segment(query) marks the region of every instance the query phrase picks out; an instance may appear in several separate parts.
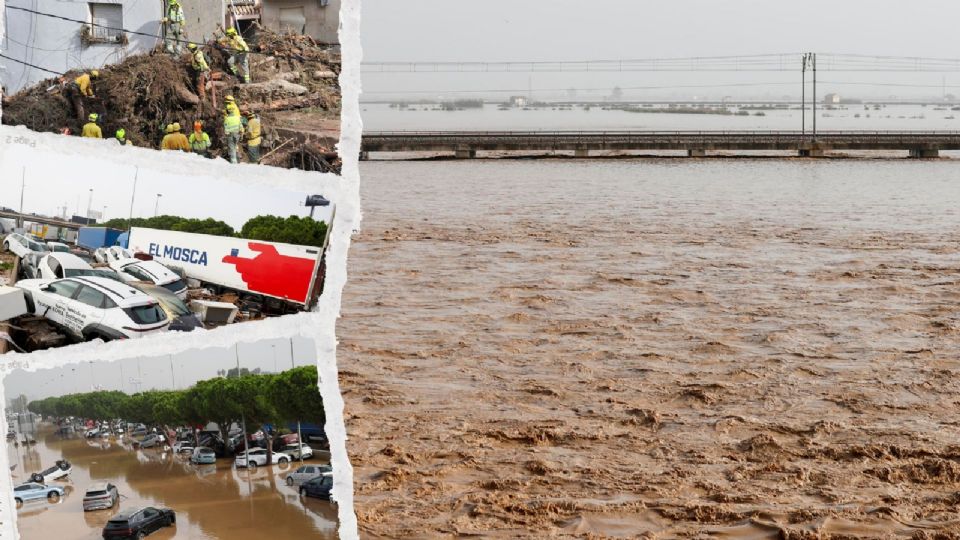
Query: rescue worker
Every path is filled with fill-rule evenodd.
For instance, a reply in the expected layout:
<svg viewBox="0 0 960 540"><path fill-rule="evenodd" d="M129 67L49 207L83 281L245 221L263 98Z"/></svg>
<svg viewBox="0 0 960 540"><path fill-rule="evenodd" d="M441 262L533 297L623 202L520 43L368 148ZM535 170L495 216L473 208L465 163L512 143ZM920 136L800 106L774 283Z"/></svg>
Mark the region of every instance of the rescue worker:
<svg viewBox="0 0 960 540"><path fill-rule="evenodd" d="M115 131L115 139L119 145L124 146L133 146L130 140L126 138L125 129L121 128Z"/></svg>
<svg viewBox="0 0 960 540"><path fill-rule="evenodd" d="M97 124L99 117L97 113L91 113L88 118L89 121L83 126L81 136L89 138L102 138L102 133L101 129Z"/></svg>
<svg viewBox="0 0 960 540"><path fill-rule="evenodd" d="M186 152L189 152L191 148L186 136L181 131L181 125L177 122L175 122L168 127L168 133L163 139L161 145L161 150L178 150Z"/></svg>
<svg viewBox="0 0 960 540"><path fill-rule="evenodd" d="M250 163L260 163L260 147L262 142L261 129L261 124L260 119L255 112L251 111L247 113L246 139L247 145L247 153Z"/></svg>
<svg viewBox="0 0 960 540"><path fill-rule="evenodd" d="M242 36L238 34L235 28L231 27L225 31L225 36L219 40L220 45L224 48L229 55L228 61L228 65L231 71L235 76L240 77L240 70L242 70L242 78L245 83L250 83L250 75L248 57L249 48Z"/></svg>
<svg viewBox="0 0 960 540"><path fill-rule="evenodd" d="M178 55L182 54L182 47L183 25L185 19L183 10L178 0L169 0L167 15L161 20L166 26L166 33L165 46L166 52L174 55Z"/></svg>
<svg viewBox="0 0 960 540"><path fill-rule="evenodd" d="M83 99L86 97L91 98L95 97L92 81L99 78L99 70L92 70L88 73L83 73L68 84L65 90L73 106L78 121L82 122L85 117Z"/></svg>
<svg viewBox="0 0 960 540"><path fill-rule="evenodd" d="M204 96L207 78L210 71L209 64L203 50L198 47L196 43L188 43L188 48L191 52L192 65L194 76L194 81L198 94L202 99Z"/></svg>
<svg viewBox="0 0 960 540"><path fill-rule="evenodd" d="M237 154L243 131L242 121L240 113L233 96L226 96L225 101L224 119L223 124L225 137L227 145L229 158L232 163L238 163Z"/></svg>
<svg viewBox="0 0 960 540"><path fill-rule="evenodd" d="M205 157L209 157L209 151L211 144L209 135L203 130L203 126L201 120L194 121L194 128L188 139L192 151Z"/></svg>

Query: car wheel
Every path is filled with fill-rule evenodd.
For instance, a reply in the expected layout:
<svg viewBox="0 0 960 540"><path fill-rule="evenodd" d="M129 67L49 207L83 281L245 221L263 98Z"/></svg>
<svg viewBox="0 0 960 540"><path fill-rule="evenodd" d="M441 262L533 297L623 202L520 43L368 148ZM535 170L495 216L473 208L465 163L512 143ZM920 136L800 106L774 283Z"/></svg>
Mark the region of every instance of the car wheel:
<svg viewBox="0 0 960 540"><path fill-rule="evenodd" d="M137 533L136 538L138 540L142 540L145 536L144 531L143 533L142 531Z"/></svg>
<svg viewBox="0 0 960 540"><path fill-rule="evenodd" d="M288 458L282 457L278 459L278 463L281 464L285 464L290 460L286 459Z"/></svg>
<svg viewBox="0 0 960 540"><path fill-rule="evenodd" d="M10 250L9 242L4 242L3 247L5 252Z"/></svg>
<svg viewBox="0 0 960 540"><path fill-rule="evenodd" d="M287 477L286 479L286 483L289 487L290 486L294 485L294 479L291 477Z"/></svg>
<svg viewBox="0 0 960 540"><path fill-rule="evenodd" d="M299 491L299 495L302 497L305 496L305 489L303 488L302 487Z"/></svg>
<svg viewBox="0 0 960 540"><path fill-rule="evenodd" d="M253 468L253 469L257 468L258 464L256 461L250 460L247 465L248 465L248 468Z"/></svg>
<svg viewBox="0 0 960 540"><path fill-rule="evenodd" d="M51 502L55 502L59 500L60 499L60 495L57 491L52 491L48 493L48 498Z"/></svg>
<svg viewBox="0 0 960 540"><path fill-rule="evenodd" d="M22 499L18 498L15 498L16 507L18 508L22 507L23 503Z"/></svg>

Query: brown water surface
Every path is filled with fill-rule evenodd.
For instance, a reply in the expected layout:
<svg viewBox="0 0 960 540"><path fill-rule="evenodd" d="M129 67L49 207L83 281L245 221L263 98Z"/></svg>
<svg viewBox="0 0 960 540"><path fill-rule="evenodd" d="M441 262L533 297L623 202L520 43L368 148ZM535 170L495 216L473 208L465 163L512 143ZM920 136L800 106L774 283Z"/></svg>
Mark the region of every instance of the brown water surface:
<svg viewBox="0 0 960 540"><path fill-rule="evenodd" d="M954 163L784 160L652 161L544 161L364 163L363 170L364 223L353 249L338 330L340 371L361 532L366 537L555 536L774 538L960 538L960 422L957 417L960 400L960 169Z"/></svg>
<svg viewBox="0 0 960 540"><path fill-rule="evenodd" d="M232 468L232 460L220 459L216 465L191 465L189 459L156 449L134 450L129 444L112 439L60 438L48 424L38 437L38 444L28 447L7 445L15 483L27 481L30 473L45 469L61 458L69 460L74 467L70 476L52 484L64 486L68 494L55 505L46 501L26 503L18 512L18 526L23 540L55 538L59 540L99 539L106 521L122 509L146 506L168 507L176 511L176 526L149 535L150 539L253 540L265 538L337 538L337 507L329 501L299 497L296 488L285 485L284 478L295 466L262 467L249 471ZM88 486L99 481L110 482L118 487L121 499L118 509L82 512L82 498Z"/></svg>

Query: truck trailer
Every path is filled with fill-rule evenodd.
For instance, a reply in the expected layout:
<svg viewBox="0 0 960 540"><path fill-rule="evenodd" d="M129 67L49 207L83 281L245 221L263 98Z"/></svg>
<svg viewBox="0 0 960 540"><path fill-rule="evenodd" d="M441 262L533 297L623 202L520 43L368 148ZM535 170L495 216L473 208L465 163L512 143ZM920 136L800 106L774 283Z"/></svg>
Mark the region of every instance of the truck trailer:
<svg viewBox="0 0 960 540"><path fill-rule="evenodd" d="M80 227L77 239L77 245L92 251L102 247L107 247L117 245L118 239L123 232L121 230L103 227Z"/></svg>
<svg viewBox="0 0 960 540"><path fill-rule="evenodd" d="M182 270L184 276L219 294L235 292L241 300L260 303L266 312L292 312L313 309L322 291L325 272L325 247L302 246L283 243L134 227L125 238L127 248L137 253L145 253L166 266Z"/></svg>

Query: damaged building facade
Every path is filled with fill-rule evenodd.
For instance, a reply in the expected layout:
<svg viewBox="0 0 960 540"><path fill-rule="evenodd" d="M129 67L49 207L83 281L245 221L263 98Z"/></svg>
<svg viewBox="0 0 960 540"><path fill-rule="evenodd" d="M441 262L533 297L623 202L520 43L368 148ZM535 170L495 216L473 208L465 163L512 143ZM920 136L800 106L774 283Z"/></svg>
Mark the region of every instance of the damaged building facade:
<svg viewBox="0 0 960 540"><path fill-rule="evenodd" d="M8 0L4 25L3 53L15 61L5 60L0 71L0 80L7 94L12 94L58 73L84 68L96 68L121 62L130 55L149 51L162 43L163 30L160 22L167 6L162 0L103 0L95 2L72 0L39 3L22 0ZM235 26L243 31L256 22L276 32L308 35L322 43L338 43L340 0L193 0L183 2L186 38L195 41L210 41L224 27Z"/></svg>

